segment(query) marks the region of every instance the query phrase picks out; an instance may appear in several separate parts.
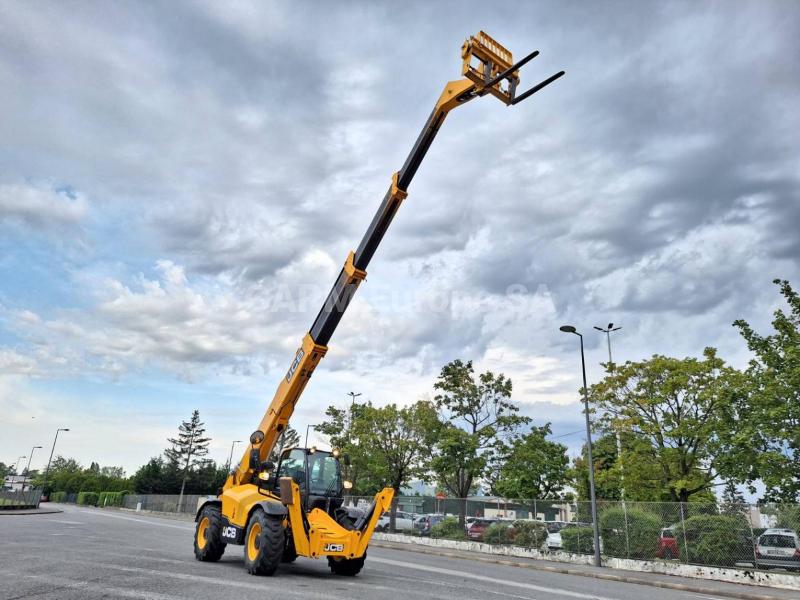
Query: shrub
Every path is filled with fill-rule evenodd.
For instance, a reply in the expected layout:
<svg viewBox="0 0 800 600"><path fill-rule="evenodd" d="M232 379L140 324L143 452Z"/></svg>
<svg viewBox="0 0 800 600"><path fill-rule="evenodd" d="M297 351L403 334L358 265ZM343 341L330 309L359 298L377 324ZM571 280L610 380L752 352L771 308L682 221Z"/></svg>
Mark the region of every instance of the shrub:
<svg viewBox="0 0 800 600"><path fill-rule="evenodd" d="M682 523L676 524L676 534L680 551L681 560L692 563L719 566L731 566L740 561L753 561L753 542L748 524L743 518L724 515L699 515L687 519Z"/></svg>
<svg viewBox="0 0 800 600"><path fill-rule="evenodd" d="M64 502L66 499L67 493L63 491L58 491L60 492L54 492L50 494L50 501L53 502Z"/></svg>
<svg viewBox="0 0 800 600"><path fill-rule="evenodd" d="M107 506L122 506L124 498L130 492L126 491L119 491L115 492L109 492L108 495Z"/></svg>
<svg viewBox="0 0 800 600"><path fill-rule="evenodd" d="M487 527L483 535L483 541L492 544L508 544L513 543L514 533L509 523L497 522L499 523L494 523Z"/></svg>
<svg viewBox="0 0 800 600"><path fill-rule="evenodd" d="M459 525L458 519L454 517L447 517L432 527L430 534L432 538L443 538L448 539L461 540L465 538L465 533L463 527Z"/></svg>
<svg viewBox="0 0 800 600"><path fill-rule="evenodd" d="M513 525L514 534L513 543L520 546L539 549L546 540L547 536L546 525L541 522L525 520L516 520Z"/></svg>
<svg viewBox="0 0 800 600"><path fill-rule="evenodd" d="M98 493L94 492L79 492L77 499L77 504L84 505L97 506L99 498Z"/></svg>
<svg viewBox="0 0 800 600"><path fill-rule="evenodd" d="M560 530L562 542L562 546L565 551L576 554L593 554L593 529L590 527L567 527Z"/></svg>
<svg viewBox="0 0 800 600"><path fill-rule="evenodd" d="M617 557L644 559L652 559L655 555L657 548L661 522L659 518L651 513L628 507L627 512L621 508L612 508L604 511L600 516L600 525L604 554Z"/></svg>

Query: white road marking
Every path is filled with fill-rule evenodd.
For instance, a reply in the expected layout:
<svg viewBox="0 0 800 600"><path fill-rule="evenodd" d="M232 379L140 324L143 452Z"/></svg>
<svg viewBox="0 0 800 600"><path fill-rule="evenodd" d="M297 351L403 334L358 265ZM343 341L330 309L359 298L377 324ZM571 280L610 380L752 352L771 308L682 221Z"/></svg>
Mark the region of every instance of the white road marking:
<svg viewBox="0 0 800 600"><path fill-rule="evenodd" d="M615 600L607 597L562 589L521 582L509 581L462 571L431 566L370 556L367 561L381 563L394 566L452 576L479 581L495 585L514 587L586 600Z"/></svg>
<svg viewBox="0 0 800 600"><path fill-rule="evenodd" d="M54 593L61 589L65 588L88 591L99 593L106 595L110 594L115 597L133 598L139 600L189 600L189 597L128 589L111 586L106 582L95 582L79 581L67 579L62 576L53 576L41 574L27 574L22 576L24 578L42 582L54 587L49 591ZM21 577L18 572L4 571L17 580Z"/></svg>
<svg viewBox="0 0 800 600"><path fill-rule="evenodd" d="M104 512L97 512L91 511L91 514L104 517L113 518L129 521L142 523L155 526L179 529L186 531L194 530L194 525L188 524L184 526L174 524L158 522L149 520L130 517L119 515L111 514ZM79 511L88 513L90 511Z"/></svg>
<svg viewBox="0 0 800 600"><path fill-rule="evenodd" d="M270 590L269 580L262 579L260 583L251 583L228 578L221 578L152 569L121 566L109 563L95 563L101 566L108 568L125 572L138 573L199 583L205 583L218 585L230 588L250 589L265 592ZM341 598L345 600L352 600L352 596L335 596L329 591L322 593L316 593L306 588L300 589L293 589L288 586L281 586L280 595L293 595L317 598L321 600L328 600L332 598ZM396 591L396 589L383 586L369 586L369 589L380 589L388 591ZM337 584L346 582L337 579Z"/></svg>
<svg viewBox="0 0 800 600"><path fill-rule="evenodd" d="M60 523L64 524L73 525L83 525L86 523L82 522L73 521L65 520L53 519L49 519L48 522Z"/></svg>

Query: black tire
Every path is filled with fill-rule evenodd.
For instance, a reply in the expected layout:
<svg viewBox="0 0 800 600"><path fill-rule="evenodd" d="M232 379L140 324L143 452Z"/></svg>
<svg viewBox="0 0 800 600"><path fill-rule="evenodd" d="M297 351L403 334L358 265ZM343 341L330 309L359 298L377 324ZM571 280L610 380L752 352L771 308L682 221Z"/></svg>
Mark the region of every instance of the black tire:
<svg viewBox="0 0 800 600"><path fill-rule="evenodd" d="M267 516L264 511L259 509L252 514L249 521L245 537L244 554L244 562L249 573L255 575L273 575L281 561L283 554L285 542L285 534L283 525L280 519Z"/></svg>
<svg viewBox="0 0 800 600"><path fill-rule="evenodd" d="M222 516L219 506L210 505L203 508L198 518L196 528L194 539L194 553L197 560L208 562L215 562L219 560L223 554L227 544L223 541L221 536L222 526Z"/></svg>
<svg viewBox="0 0 800 600"><path fill-rule="evenodd" d="M351 577L357 575L362 569L365 563L366 557L366 551L361 558L347 559L328 556L328 564L331 571L336 575L351 576Z"/></svg>

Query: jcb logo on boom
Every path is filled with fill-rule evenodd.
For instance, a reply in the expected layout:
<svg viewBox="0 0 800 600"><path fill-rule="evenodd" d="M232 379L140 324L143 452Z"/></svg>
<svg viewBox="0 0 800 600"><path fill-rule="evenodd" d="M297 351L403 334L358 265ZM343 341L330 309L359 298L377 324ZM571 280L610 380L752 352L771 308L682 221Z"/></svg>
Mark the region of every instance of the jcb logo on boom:
<svg viewBox="0 0 800 600"><path fill-rule="evenodd" d="M236 539L237 535L236 534L236 528L231 526L227 526L229 527L224 527L222 530L222 537L226 537L232 539Z"/></svg>

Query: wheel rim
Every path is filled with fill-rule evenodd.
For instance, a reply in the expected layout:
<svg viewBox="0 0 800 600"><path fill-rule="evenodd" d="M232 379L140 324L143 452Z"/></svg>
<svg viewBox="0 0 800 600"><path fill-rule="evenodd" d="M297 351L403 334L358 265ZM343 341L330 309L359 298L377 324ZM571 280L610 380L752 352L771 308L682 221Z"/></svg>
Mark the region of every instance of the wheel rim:
<svg viewBox="0 0 800 600"><path fill-rule="evenodd" d="M258 542L259 536L262 530L261 525L257 522L253 522L248 533L247 546L247 553L249 561L254 561L257 559L259 551L259 544Z"/></svg>
<svg viewBox="0 0 800 600"><path fill-rule="evenodd" d="M207 543L207 532L210 526L210 521L208 517L203 517L198 525L197 534L197 542L198 548L202 550L206 547Z"/></svg>

